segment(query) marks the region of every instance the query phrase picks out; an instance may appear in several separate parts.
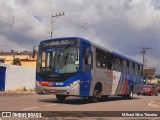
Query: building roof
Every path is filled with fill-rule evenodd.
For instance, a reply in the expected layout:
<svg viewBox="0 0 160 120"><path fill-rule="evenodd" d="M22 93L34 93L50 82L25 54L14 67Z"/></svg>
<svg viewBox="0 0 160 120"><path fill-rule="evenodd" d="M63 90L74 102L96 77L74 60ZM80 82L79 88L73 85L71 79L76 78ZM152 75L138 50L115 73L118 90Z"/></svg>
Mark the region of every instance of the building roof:
<svg viewBox="0 0 160 120"><path fill-rule="evenodd" d="M145 67L144 70L144 76L152 77L152 79L155 75L156 68L154 67Z"/></svg>
<svg viewBox="0 0 160 120"><path fill-rule="evenodd" d="M0 56L9 55L32 55L32 52L25 51L23 52L18 51L16 52L0 52Z"/></svg>

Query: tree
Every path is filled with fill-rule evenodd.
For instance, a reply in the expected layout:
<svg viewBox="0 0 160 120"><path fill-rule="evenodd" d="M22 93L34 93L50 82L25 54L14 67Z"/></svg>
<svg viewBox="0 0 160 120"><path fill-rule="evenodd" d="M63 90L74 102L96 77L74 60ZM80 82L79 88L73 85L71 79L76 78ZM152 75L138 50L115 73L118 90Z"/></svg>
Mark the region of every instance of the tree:
<svg viewBox="0 0 160 120"><path fill-rule="evenodd" d="M158 75L155 75L155 79L156 78L160 79L160 74L156 74Z"/></svg>
<svg viewBox="0 0 160 120"><path fill-rule="evenodd" d="M19 58L14 58L13 61L12 65L13 63L13 65L17 65L21 66L21 62Z"/></svg>

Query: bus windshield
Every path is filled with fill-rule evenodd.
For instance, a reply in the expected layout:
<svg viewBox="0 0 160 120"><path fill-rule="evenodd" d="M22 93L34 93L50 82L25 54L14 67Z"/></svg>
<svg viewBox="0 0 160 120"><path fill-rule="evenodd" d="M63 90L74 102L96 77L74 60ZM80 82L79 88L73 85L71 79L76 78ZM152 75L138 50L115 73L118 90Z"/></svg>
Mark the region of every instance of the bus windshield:
<svg viewBox="0 0 160 120"><path fill-rule="evenodd" d="M58 47L54 47L47 49L43 50L39 50L38 56L37 67L37 73L51 72L54 73L74 73L78 71L79 69L79 50L77 46L73 45L66 45L64 46Z"/></svg>

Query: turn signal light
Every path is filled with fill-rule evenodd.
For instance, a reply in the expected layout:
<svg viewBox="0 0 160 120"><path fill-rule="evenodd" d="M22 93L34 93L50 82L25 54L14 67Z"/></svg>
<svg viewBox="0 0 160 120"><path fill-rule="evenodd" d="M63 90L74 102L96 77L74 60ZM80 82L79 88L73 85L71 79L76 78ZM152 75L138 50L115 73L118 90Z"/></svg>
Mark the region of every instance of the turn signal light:
<svg viewBox="0 0 160 120"><path fill-rule="evenodd" d="M40 85L45 86L49 86L50 82L45 82L47 81L43 82L45 81L41 82L39 82Z"/></svg>

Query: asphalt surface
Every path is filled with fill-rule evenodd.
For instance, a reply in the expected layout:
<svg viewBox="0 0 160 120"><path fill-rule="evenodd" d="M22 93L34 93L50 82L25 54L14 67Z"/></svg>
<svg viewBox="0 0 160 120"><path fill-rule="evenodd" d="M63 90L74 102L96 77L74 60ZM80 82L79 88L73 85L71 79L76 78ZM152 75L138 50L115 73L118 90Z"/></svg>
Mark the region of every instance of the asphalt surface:
<svg viewBox="0 0 160 120"><path fill-rule="evenodd" d="M92 103L87 100L88 99L76 97L68 97L65 103L61 103L57 102L56 97L53 95L38 95L33 92L13 93L2 93L1 91L0 96L0 111L24 111L22 112L29 111L78 111L126 111L160 111L160 95L158 96L147 96L139 95L141 96L134 95L134 97L132 100L128 99L123 99L120 97L112 96L114 97L109 97L109 99L105 101L96 103ZM97 117L92 118L90 117L81 117L81 119L90 120L94 119L99 120L117 119L113 117L109 118ZM55 119L59 120L63 119L70 120L75 120L80 118L74 117L76 118L70 117L65 118L63 117L58 117ZM126 118L121 118L123 117L119 118L118 119L129 119L128 117ZM7 118L5 118L0 118L0 120L3 120ZM146 119L152 119L147 117ZM50 118L45 118L48 119L52 119ZM21 118L17 118L15 119L19 119ZM156 118L156 119L160 119L160 118ZM130 118L132 119L134 119L135 118ZM155 118L156 117L152 118L155 119Z"/></svg>
<svg viewBox="0 0 160 120"><path fill-rule="evenodd" d="M16 111L27 110L27 107L29 111L30 109L28 108L33 108L32 110L39 111L86 111L135 111L144 111L148 110L151 111L160 110L160 95L158 96L147 96L139 95L141 96L134 95L134 97L132 100L128 99L123 99L120 97L112 96L114 97L109 97L109 99L103 102L93 103L89 102L87 99L83 98L75 97L68 97L65 103L58 103L58 101L56 99L55 95L38 95L33 92L25 92L17 93L19 92L16 93L0 93L0 110L2 111L4 110L9 111L11 110Z"/></svg>

